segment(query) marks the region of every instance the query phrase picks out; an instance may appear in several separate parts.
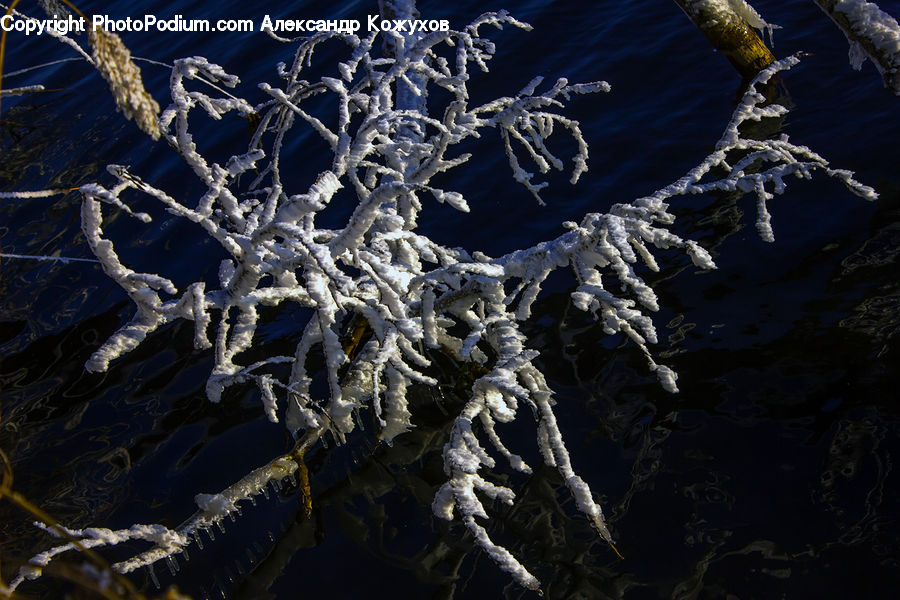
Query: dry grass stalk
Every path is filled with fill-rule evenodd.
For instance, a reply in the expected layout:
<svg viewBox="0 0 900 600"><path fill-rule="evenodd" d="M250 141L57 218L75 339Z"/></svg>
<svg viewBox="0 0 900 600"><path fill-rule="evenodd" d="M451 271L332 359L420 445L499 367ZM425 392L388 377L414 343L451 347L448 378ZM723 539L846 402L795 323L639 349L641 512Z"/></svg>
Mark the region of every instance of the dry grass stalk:
<svg viewBox="0 0 900 600"><path fill-rule="evenodd" d="M103 77L108 82L118 108L126 117L134 120L141 129L155 140L159 138L161 134L158 123L159 105L145 89L143 84L140 70L131 59L131 54L118 35L105 32L101 29L89 29L88 35L96 67Z"/></svg>

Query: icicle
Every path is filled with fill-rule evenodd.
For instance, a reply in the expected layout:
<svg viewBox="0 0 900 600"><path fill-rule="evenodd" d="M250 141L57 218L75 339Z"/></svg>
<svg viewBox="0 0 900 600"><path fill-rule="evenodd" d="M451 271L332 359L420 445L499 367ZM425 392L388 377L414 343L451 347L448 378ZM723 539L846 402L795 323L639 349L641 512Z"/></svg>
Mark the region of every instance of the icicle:
<svg viewBox="0 0 900 600"><path fill-rule="evenodd" d="M171 576L174 578L179 570L179 565L176 558L172 556L166 556L166 563Z"/></svg>
<svg viewBox="0 0 900 600"><path fill-rule="evenodd" d="M353 410L354 421L359 429L361 431L365 431L365 426L364 421L361 417L359 409Z"/></svg>
<svg viewBox="0 0 900 600"><path fill-rule="evenodd" d="M160 584L158 579L156 575L152 564L148 564L146 567L149 577L154 586L156 590L160 589Z"/></svg>

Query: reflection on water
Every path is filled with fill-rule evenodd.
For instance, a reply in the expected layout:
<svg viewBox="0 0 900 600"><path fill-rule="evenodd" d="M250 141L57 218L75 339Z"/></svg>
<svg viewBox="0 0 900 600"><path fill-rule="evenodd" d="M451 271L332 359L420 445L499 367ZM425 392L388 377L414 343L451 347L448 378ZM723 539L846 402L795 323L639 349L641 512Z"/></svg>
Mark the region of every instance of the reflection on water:
<svg viewBox="0 0 900 600"><path fill-rule="evenodd" d="M776 243L759 243L745 215L754 211L749 200L720 196L677 207L679 233L690 232L715 254L720 270L701 275L674 254L655 281L661 299L659 356L679 372L679 396L662 393L634 348L611 337L567 302L570 281L552 279L526 330L558 399L559 419L576 467L602 499L622 560L589 529L554 470L541 468L528 428L509 423L503 434L536 470L530 477L506 473L520 494L514 507L493 506L488 531L536 571L548 598L750 598L889 597L898 582L898 487L892 459L898 453L899 293L896 272L900 233L896 103L872 73L849 71L840 32L806 9L759 1L759 11L780 25L778 52L815 51L774 93L790 93L798 109L783 122L763 124L759 135L789 134L878 188L883 198L871 207L833 187L796 181L773 206ZM193 350L191 328L174 323L103 374L86 374L82 365L92 351L134 312L114 285L92 264L0 262L0 442L12 458L18 489L67 524L121 527L136 522L180 523L192 513L194 493L216 491L291 446L281 427L264 421L252 388L236 391L216 406L202 395L211 357ZM431 517L430 500L443 479L441 454L447 430L463 396L452 386L414 391L418 427L390 448L375 445L370 427L345 448L317 449L307 457L314 512L305 514L296 481L243 508L242 518L191 549L177 581L197 597L280 598L315 595L455 598L534 597L512 585L473 545L461 527ZM536 72L582 80L609 78L614 90L598 104L574 104L592 147L592 170L573 193L561 180L543 213L510 191L502 158L474 163L458 182L481 217L422 221L439 235L495 254L557 235L560 221L648 192L678 176L711 148L729 113L738 82L674 6L650 1L606 4L586 20L582 3L530 1L521 8L554 48L507 35L509 50L500 45L501 77L485 80L486 93L514 93ZM104 84L75 66L56 73L65 92L4 103L3 151L0 178L5 190L72 186L101 177L106 162L127 163L148 180L178 172L163 148L147 143L108 106L84 105L89 90L102 95ZM79 229L79 198L72 196L0 204L0 246L3 252L88 257ZM156 226L146 230L119 218L106 223L110 238L134 240L122 253L135 268L151 270L177 253L215 264L216 249L194 243L191 228L155 212ZM11 505L0 503L2 574L47 543ZM266 343L290 349L303 319L278 310L261 332ZM248 83L268 73L273 59L263 45L244 55ZM221 36L204 42L241 73L241 49ZM135 52L155 56L162 42L132 35ZM171 53L193 54L195 41L171 37ZM192 18L235 9L191 6ZM481 3L462 2L458 15L480 13ZM175 280L198 269L174 261ZM439 360L437 367L453 380L455 366ZM353 573L335 584L335 564ZM161 564L154 574L164 584L172 579ZM148 70L147 81L164 83L164 74ZM137 10L113 1L110 12ZM172 175L170 191L179 192L182 180ZM303 9L326 14L324 3Z"/></svg>

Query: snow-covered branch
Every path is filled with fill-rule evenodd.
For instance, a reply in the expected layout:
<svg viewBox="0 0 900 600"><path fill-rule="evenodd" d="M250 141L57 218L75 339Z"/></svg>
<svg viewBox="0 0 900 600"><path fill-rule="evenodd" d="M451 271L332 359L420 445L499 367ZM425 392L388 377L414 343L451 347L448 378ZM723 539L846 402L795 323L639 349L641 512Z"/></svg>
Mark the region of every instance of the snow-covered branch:
<svg viewBox="0 0 900 600"><path fill-rule="evenodd" d="M447 480L437 491L432 507L438 518L460 518L480 546L521 585L538 590L539 582L511 553L493 541L479 521L489 517L484 499L513 503L516 493L485 476L500 455L511 469L529 474L531 468L499 436L495 425L516 419L523 404L534 418L536 443L543 461L557 469L575 501L604 540L613 540L588 484L577 475L554 414L554 396L520 330L549 273L561 267L574 274L573 304L598 318L607 334L623 334L637 345L665 389L676 392L676 373L653 359L650 348L658 336L650 314L658 309L658 298L641 273L660 269L655 250L678 248L700 269L715 268L711 255L698 244L673 233L667 203L677 196L724 191L755 193L758 207L757 228L764 240L773 239L767 202L784 191L788 175L809 179L815 172L840 180L855 194L872 199L876 193L810 150L786 139L754 140L741 135L742 123L783 115L788 109L766 101L754 87L799 62L792 56L763 70L740 102L714 151L678 180L648 196L585 215L555 239L493 259L480 252L442 246L417 229L418 215L434 200L462 211L477 210L460 193L432 185L434 175L463 165L472 157L455 153L455 145L498 129L514 178L539 200L543 186L523 164L541 173L566 167L549 147L553 132L562 130L575 140L571 182L587 170L588 147L578 123L557 112L572 95L610 91L605 81L573 85L562 79L548 87L537 77L517 94L470 107L469 68L488 69L494 45L479 32L484 25L530 28L504 12L484 14L465 30L434 32L393 41L387 56L376 53L376 35L321 33L298 43L291 65L279 65L282 86L259 85L263 100L256 106L227 94L217 96L195 89L198 80L232 88L238 79L202 57L175 62L171 79L171 101L159 119L163 138L174 148L206 189L198 199L175 198L122 166L109 166L112 183L83 185L82 229L103 270L125 290L136 306L135 316L95 352L85 367L101 372L164 324L180 318L193 321L196 348L213 348L214 366L205 388L210 401L219 402L228 387L249 382L258 386L266 418L284 423L303 446L326 437L340 443L366 418L377 424L379 439L387 443L414 426L406 396L410 385L437 383L429 369L433 351L480 364L483 374L473 382L468 402L456 416L443 454ZM223 248L215 285L200 279L180 290L164 275L138 272L123 264L103 230L104 211L122 211L148 224L152 218L128 207L138 194L153 198L171 215L186 218ZM71 532L98 545L136 537L154 542L153 549L115 565L122 573L175 556L206 530L297 468L291 457L283 457L247 475L221 493L197 496L198 513L177 530L143 529ZM195 108L216 120L230 113L255 116L260 122L246 151L218 165L200 154L190 129ZM287 306L309 317L292 355L268 354L249 365L243 353L256 346L261 306ZM302 190L282 179L282 148L299 126L310 126L331 153L330 165ZM347 53L332 75L311 83L301 78L319 44L344 44ZM324 228L317 223L319 215L338 199L356 206L343 228ZM409 95L424 97L437 87L451 94L441 116L414 107ZM328 391L314 393L308 358L317 353L323 357ZM352 351L342 338L342 328L354 318L366 328ZM317 117L310 100L325 95L334 114ZM22 576L32 576L57 550L37 558Z"/></svg>
<svg viewBox="0 0 900 600"><path fill-rule="evenodd" d="M835 23L845 35L850 46L849 57L853 69L860 70L864 61L869 58L882 76L885 86L895 94L900 96L900 25L894 17L880 9L877 4L863 0L815 0L819 6Z"/></svg>

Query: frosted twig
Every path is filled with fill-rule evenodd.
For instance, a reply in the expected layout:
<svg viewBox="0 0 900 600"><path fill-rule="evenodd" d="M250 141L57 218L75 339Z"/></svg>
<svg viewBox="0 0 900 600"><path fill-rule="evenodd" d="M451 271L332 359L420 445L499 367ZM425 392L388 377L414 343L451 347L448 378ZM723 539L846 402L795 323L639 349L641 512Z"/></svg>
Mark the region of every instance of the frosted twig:
<svg viewBox="0 0 900 600"><path fill-rule="evenodd" d="M885 86L896 95L900 95L900 25L894 17L880 9L876 3L859 0L815 0L821 9L831 18L844 34L850 46L849 55L850 62L854 69L860 70L866 58L870 59L881 75Z"/></svg>
<svg viewBox="0 0 900 600"><path fill-rule="evenodd" d="M210 401L221 401L230 385L257 384L267 420L282 421L303 447L328 438L343 444L366 410L372 414L379 439L388 444L413 426L407 391L416 383L435 384L423 346L481 366L465 406L454 419L443 456L446 479L431 505L438 518L460 518L483 550L521 585L538 590L539 582L511 552L495 543L479 521L490 515L484 499L513 504L513 489L489 482L482 472L499 467L491 453L499 454L510 468L528 474L530 467L502 441L494 424L513 421L524 404L534 418L535 441L543 461L557 469L577 506L605 541L613 537L587 483L576 472L554 414L552 394L520 329L550 272L570 268L574 276L573 305L596 316L605 334L622 334L635 344L666 391L677 392L675 371L655 361L649 349L659 337L649 314L659 309L658 296L642 277L643 269L660 270L654 249L677 248L699 269L716 268L711 255L694 241L672 233L668 201L681 195L725 191L756 194L757 228L764 240L774 237L767 203L785 191L787 175L808 179L818 172L842 182L855 194L872 199L876 193L807 148L786 139L754 140L740 133L742 123L786 114L788 108L766 102L755 86L798 63L796 56L777 61L760 73L738 105L713 152L681 178L647 196L586 215L553 240L495 258L460 248L445 248L417 230L419 213L436 200L461 211L478 210L456 191L435 187L433 176L466 163L470 155L452 156L453 147L492 128L499 130L513 174L536 198L542 187L522 165L524 159L542 171L565 166L546 142L557 129L575 140L572 181L587 169L588 147L578 123L556 113L572 95L609 91L606 82L571 85L562 78L543 92L538 77L517 94L470 108L468 68L487 70L494 46L478 32L483 25L529 27L503 12L485 14L466 29L390 39L391 55L377 56L374 33L365 39L335 32L298 40L292 63L278 66L282 84L259 87L268 99L256 106L229 93L216 95L194 89L200 79L231 88L239 80L202 56L175 61L170 82L171 101L159 118L160 131L206 189L196 198L173 197L119 164L110 166L111 185L82 185L82 230L104 271L124 289L136 306L136 315L93 354L85 367L98 372L142 343L154 330L176 319L194 320L194 346L213 349L213 368L205 386ZM124 265L103 230L104 211L116 209L147 223L151 217L128 207L134 193L152 198L171 214L189 220L224 249L215 284L198 280L181 291L163 275L138 272ZM217 494L197 496L198 513L148 551L115 565L123 573L181 552L188 537L234 513L239 502L260 492L271 479L293 473L297 463L283 456ZM248 148L219 165L199 153L190 128L197 109L214 120L230 113L260 117ZM298 125L312 127L333 155L330 166L305 187L293 190L281 177L281 152ZM308 318L291 357L258 348L259 306L291 305ZM335 43L348 57L337 65L337 74L311 83L300 79L318 44ZM317 217L333 200L356 207L342 228L322 228ZM425 114L421 99L437 86L450 93L442 117ZM309 358L319 354L327 386L315 396ZM320 120L307 110L311 98L328 97L334 113ZM342 327L351 322L365 324L366 334L347 346ZM264 356L249 365L245 353L253 347Z"/></svg>

